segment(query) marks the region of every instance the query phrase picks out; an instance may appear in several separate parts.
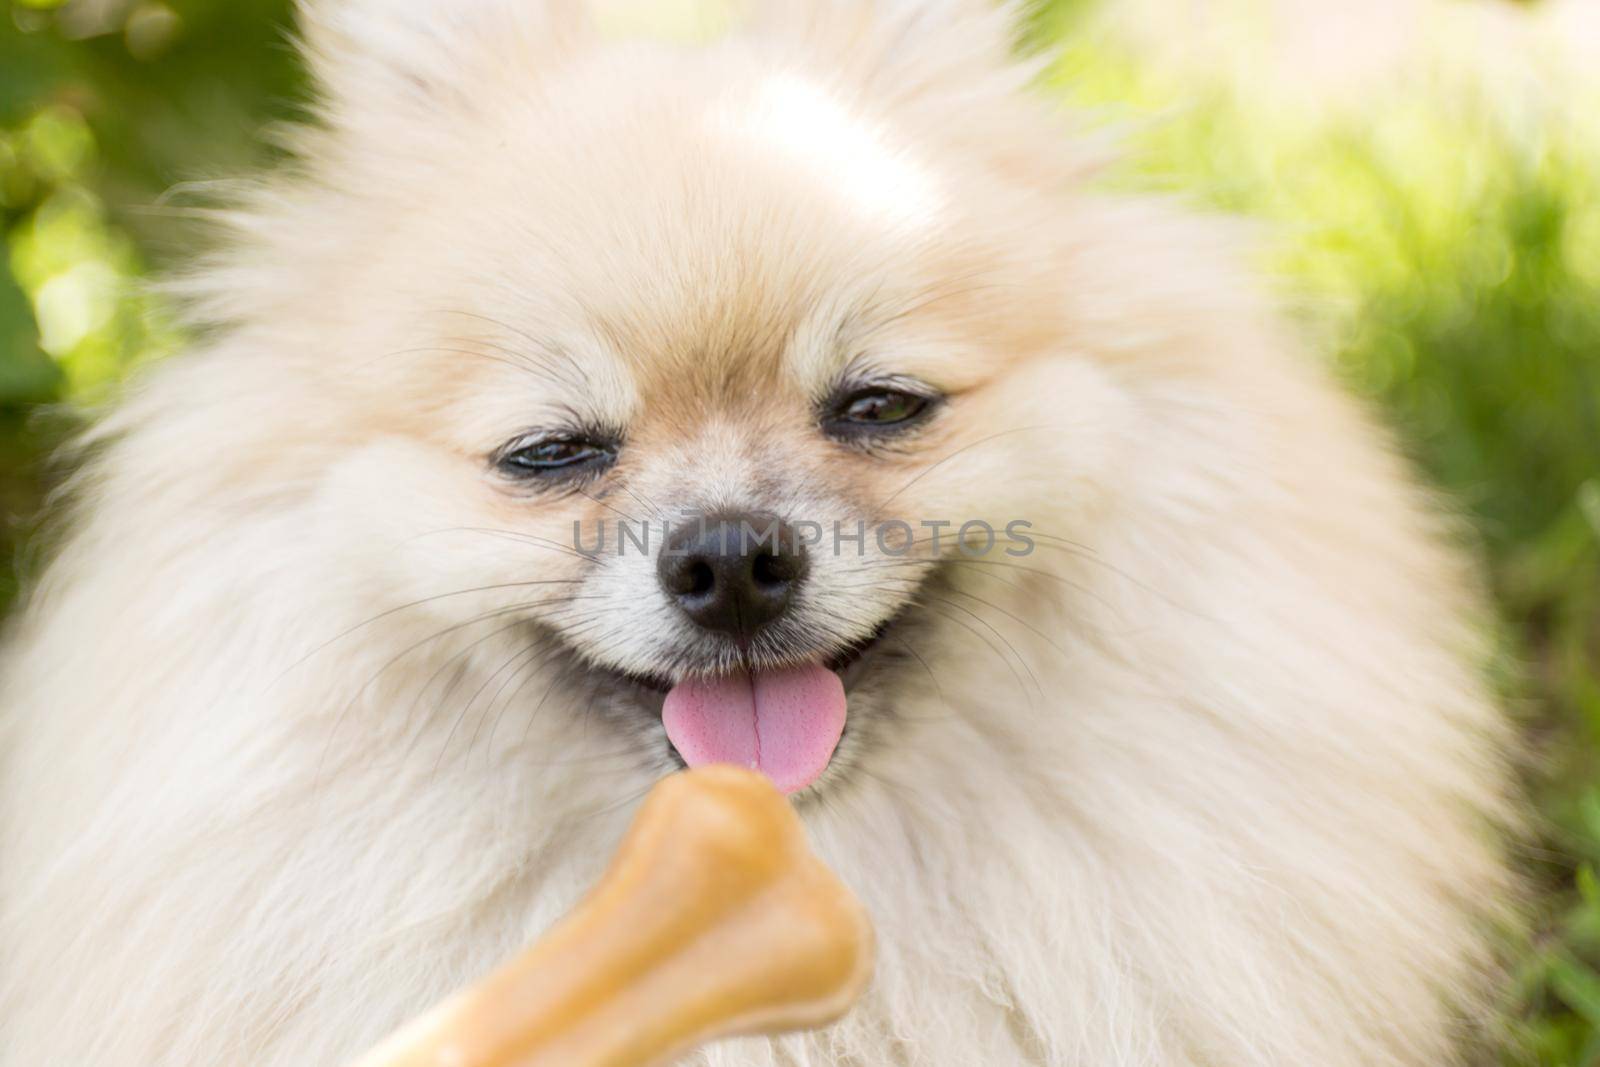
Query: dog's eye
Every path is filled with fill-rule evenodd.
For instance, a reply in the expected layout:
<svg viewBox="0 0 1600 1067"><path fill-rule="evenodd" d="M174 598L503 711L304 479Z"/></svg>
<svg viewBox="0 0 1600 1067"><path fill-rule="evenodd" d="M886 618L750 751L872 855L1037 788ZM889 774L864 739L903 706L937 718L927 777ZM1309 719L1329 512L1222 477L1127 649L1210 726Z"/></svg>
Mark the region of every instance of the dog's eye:
<svg viewBox="0 0 1600 1067"><path fill-rule="evenodd" d="M895 388L877 386L856 390L842 395L833 403L824 421L829 432L839 436L851 436L903 429L930 413L939 401L936 396Z"/></svg>
<svg viewBox="0 0 1600 1067"><path fill-rule="evenodd" d="M596 472L615 460L615 446L609 443L576 436L519 437L495 456L494 465L503 473L514 478L524 479L557 477L563 478Z"/></svg>
<svg viewBox="0 0 1600 1067"><path fill-rule="evenodd" d="M895 424L904 422L919 415L928 404L927 398L906 393L886 391L861 394L853 397L841 413L842 420L860 424Z"/></svg>

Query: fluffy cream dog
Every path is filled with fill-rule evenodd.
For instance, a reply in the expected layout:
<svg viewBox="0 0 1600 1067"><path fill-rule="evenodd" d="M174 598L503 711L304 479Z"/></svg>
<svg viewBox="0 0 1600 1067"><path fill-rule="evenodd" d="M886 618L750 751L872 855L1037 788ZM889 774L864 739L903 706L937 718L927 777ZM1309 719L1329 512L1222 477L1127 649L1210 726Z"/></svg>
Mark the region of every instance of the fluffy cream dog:
<svg viewBox="0 0 1600 1067"><path fill-rule="evenodd" d="M307 13L326 117L238 218L237 250L199 274L200 318L213 327L191 354L149 375L96 434L73 532L18 623L5 668L0 1063L5 1067L332 1067L513 952L559 914L600 870L636 800L681 759L753 756L795 793L820 850L875 914L882 964L866 1004L825 1034L706 1052L697 1063L974 1065L1434 1065L1456 1062L1488 965L1484 925L1509 895L1491 827L1507 817L1504 726L1474 668L1481 651L1470 575L1382 436L1279 331L1212 226L1087 188L1090 167L1009 59L1010 25L980 0L763 2L723 38L700 46L605 39L557 0L322 0ZM723 557L692 544L681 574L659 544L574 551L574 526L769 516L824 536ZM859 524L1030 523L1028 554L853 540Z"/></svg>

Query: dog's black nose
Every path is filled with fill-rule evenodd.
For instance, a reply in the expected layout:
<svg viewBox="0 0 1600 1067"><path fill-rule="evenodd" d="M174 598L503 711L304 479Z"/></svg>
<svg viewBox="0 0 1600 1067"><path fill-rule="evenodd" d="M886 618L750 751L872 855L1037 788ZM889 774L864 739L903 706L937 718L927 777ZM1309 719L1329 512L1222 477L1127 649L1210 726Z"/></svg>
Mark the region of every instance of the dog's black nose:
<svg viewBox="0 0 1600 1067"><path fill-rule="evenodd" d="M745 638L783 614L808 570L807 554L793 527L768 514L737 513L702 517L680 526L668 536L658 557L658 576L665 591L697 625L704 629Z"/></svg>

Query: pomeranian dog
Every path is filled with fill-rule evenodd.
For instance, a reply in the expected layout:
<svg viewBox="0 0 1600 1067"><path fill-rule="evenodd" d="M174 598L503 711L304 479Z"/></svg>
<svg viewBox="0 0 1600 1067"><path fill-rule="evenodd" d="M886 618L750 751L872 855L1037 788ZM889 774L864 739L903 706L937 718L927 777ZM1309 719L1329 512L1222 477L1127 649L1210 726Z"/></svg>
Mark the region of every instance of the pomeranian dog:
<svg viewBox="0 0 1600 1067"><path fill-rule="evenodd" d="M1514 817L1507 728L1480 674L1486 643L1472 569L1382 433L1287 336L1234 258L1226 227L1093 188L1097 161L1029 91L1034 71L1013 57L1014 15L980 0L756 2L715 39L691 44L600 32L575 0L313 0L303 18L324 105L289 166L246 199L229 252L195 272L196 350L149 372L89 438L69 535L14 626L4 671L0 1061L5 1067L335 1067L535 939L599 874L644 791L686 762L754 763L792 794L818 849L873 913L882 956L863 1006L823 1033L724 1044L691 1061L711 1065L1430 1065L1464 1062L1493 971L1492 932L1515 896L1498 840Z"/></svg>

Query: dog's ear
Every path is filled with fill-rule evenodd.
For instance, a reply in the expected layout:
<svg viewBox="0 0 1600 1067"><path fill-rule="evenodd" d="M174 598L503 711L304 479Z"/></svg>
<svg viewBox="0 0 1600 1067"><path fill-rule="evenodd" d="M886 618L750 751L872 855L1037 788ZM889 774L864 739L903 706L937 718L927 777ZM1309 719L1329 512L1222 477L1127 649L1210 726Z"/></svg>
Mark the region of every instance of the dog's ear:
<svg viewBox="0 0 1600 1067"><path fill-rule="evenodd" d="M591 30L583 0L299 0L300 23L312 70L332 111L369 102L395 106L447 107L472 103L475 76L512 63L532 68L554 62L585 39Z"/></svg>

